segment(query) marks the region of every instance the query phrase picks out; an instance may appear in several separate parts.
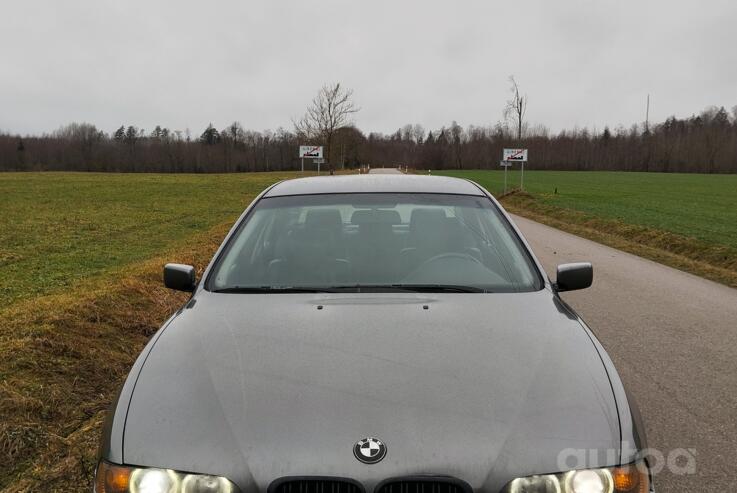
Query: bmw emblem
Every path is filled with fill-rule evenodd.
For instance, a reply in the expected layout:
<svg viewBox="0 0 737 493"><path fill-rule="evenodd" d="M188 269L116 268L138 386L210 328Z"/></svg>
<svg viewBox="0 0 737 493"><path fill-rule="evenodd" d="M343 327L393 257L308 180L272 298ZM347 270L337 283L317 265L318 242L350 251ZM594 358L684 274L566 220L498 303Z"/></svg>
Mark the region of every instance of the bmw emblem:
<svg viewBox="0 0 737 493"><path fill-rule="evenodd" d="M358 441L354 446L353 449L354 456L361 462L368 464L374 464L379 462L385 457L387 450L386 446L380 439L373 437L368 437Z"/></svg>

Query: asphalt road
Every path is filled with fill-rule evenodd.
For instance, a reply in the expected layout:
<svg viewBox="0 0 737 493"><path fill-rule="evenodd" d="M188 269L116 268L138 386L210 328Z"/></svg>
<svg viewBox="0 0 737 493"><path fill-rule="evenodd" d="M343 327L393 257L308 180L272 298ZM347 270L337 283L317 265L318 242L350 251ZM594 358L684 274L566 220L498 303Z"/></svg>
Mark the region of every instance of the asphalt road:
<svg viewBox="0 0 737 493"><path fill-rule="evenodd" d="M403 174L396 168L374 168L369 170L369 174Z"/></svg>
<svg viewBox="0 0 737 493"><path fill-rule="evenodd" d="M625 384L638 402L646 425L650 448L658 449L666 459L678 449L692 449L695 453L695 474L676 475L665 467L655 478L656 492L737 492L737 290L733 289L579 237L515 216L515 220L550 276L554 278L556 264L574 261L591 261L594 266L594 284L590 289L563 294L564 298L590 325L614 361ZM683 454L674 454L671 458L682 457L675 463L684 467L688 461Z"/></svg>

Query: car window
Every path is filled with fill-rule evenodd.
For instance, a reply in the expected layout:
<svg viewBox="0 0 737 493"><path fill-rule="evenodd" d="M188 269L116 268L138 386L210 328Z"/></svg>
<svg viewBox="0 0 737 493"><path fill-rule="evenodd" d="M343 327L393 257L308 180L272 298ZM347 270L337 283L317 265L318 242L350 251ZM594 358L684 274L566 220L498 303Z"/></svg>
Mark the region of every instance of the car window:
<svg viewBox="0 0 737 493"><path fill-rule="evenodd" d="M265 198L259 201L232 238L213 269L207 288L217 291L245 290L249 288L316 288L340 290L384 290L421 288L425 290L442 289L494 292L530 291L542 288L541 279L528 254L495 205L487 197L443 194L362 194L358 193L293 196Z"/></svg>

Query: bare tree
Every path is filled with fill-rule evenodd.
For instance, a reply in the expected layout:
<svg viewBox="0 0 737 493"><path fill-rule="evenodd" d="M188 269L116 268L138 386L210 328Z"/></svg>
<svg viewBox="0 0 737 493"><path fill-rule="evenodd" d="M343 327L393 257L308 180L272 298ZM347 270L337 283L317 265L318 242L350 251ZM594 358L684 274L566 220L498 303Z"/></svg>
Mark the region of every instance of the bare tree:
<svg viewBox="0 0 737 493"><path fill-rule="evenodd" d="M312 101L305 114L299 121L294 122L296 132L305 136L310 139L315 139L324 143L326 148L326 154L331 174L334 169L332 160L330 159L332 142L336 131L352 124L351 115L361 110L352 101L353 91L342 87L340 83L323 86Z"/></svg>
<svg viewBox="0 0 737 493"><path fill-rule="evenodd" d="M454 121L453 121L449 129L453 154L454 167L461 169L462 167L461 150L462 146L463 128Z"/></svg>
<svg viewBox="0 0 737 493"><path fill-rule="evenodd" d="M425 131L424 127L420 124L415 124L413 127L413 132L414 138L416 143L421 144L422 144L423 141L425 136Z"/></svg>
<svg viewBox="0 0 737 493"><path fill-rule="evenodd" d="M520 93L519 88L514 76L509 76L510 85L510 91L512 94L512 98L507 100L504 112L504 116L507 121L512 121L517 131L517 140L521 140L528 100L527 95L522 96Z"/></svg>
<svg viewBox="0 0 737 493"><path fill-rule="evenodd" d="M412 124L408 124L403 126L400 130L401 136L403 140L412 141L414 140L414 135L413 128Z"/></svg>
<svg viewBox="0 0 737 493"><path fill-rule="evenodd" d="M245 130L239 121L235 121L226 128L222 133L221 131L221 136L229 138L232 144L236 146L243 142L245 134Z"/></svg>

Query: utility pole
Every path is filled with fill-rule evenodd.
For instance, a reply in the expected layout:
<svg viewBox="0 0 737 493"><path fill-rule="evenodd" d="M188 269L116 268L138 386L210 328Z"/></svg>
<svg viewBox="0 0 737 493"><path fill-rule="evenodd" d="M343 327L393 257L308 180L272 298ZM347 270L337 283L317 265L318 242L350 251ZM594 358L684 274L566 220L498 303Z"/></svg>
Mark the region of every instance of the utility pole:
<svg viewBox="0 0 737 493"><path fill-rule="evenodd" d="M646 110L645 130L646 133L649 133L649 112L650 100L650 96L648 93L647 97Z"/></svg>

